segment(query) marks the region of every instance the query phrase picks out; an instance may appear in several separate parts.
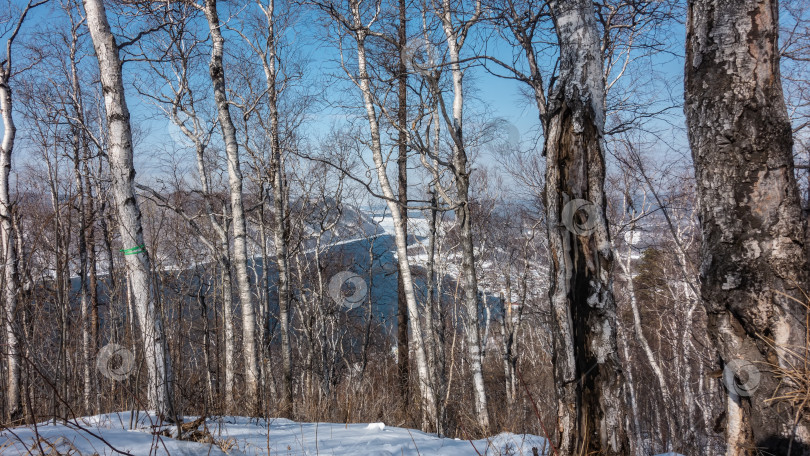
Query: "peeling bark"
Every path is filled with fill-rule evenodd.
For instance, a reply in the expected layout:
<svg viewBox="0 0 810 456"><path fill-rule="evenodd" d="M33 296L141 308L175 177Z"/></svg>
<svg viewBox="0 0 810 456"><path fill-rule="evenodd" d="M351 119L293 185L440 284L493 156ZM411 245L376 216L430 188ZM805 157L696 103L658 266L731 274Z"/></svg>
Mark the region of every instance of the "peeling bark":
<svg viewBox="0 0 810 456"><path fill-rule="evenodd" d="M545 147L546 163L546 206L550 255L550 295L552 310L554 374L557 392L559 446L563 454L597 451L601 454L622 455L629 451L624 419L625 399L623 390L624 378L617 350L616 313L611 274L613 259L605 212L603 132L605 119L604 104L605 93L599 41L591 1L551 1L551 8L560 46L560 76L549 99ZM577 234L566 228L563 211L566 204L575 198L590 201L587 220L595 228L592 233Z"/></svg>

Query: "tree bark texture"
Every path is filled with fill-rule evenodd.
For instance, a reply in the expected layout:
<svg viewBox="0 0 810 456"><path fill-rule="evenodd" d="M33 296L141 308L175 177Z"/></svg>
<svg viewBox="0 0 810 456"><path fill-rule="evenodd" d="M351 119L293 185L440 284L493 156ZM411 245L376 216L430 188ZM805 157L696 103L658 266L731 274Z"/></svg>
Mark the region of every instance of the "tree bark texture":
<svg viewBox="0 0 810 456"><path fill-rule="evenodd" d="M16 129L12 113L13 104L10 83L11 70L9 62L0 67L0 112L2 116L4 131L0 153L0 246L3 262L3 293L5 342L7 347L5 349L7 369L6 388L8 419L13 420L19 419L22 414L20 398L20 356L16 324L18 281L18 269L16 245L16 235L13 228L9 178L10 178L12 153L16 136ZM10 60L11 56L5 56Z"/></svg>
<svg viewBox="0 0 810 456"><path fill-rule="evenodd" d="M477 272L475 268L475 249L472 229L470 205L470 172L463 127L464 98L463 83L463 72L460 61L460 54L469 26L478 19L473 19L460 28L453 23L453 10L449 0L442 2L442 9L440 17L448 48L453 90L452 117L452 125L448 125L453 143L453 171L455 179L457 209L455 213L459 230L459 239L462 261L460 275L464 297L466 341L473 385L474 408L478 426L482 431L487 432L490 425L486 393L483 377L483 354L479 329L480 328Z"/></svg>
<svg viewBox="0 0 810 456"><path fill-rule="evenodd" d="M778 31L778 2L772 0L754 1L691 0L688 5L685 75L685 111L697 182L702 236L700 293L707 311L709 332L719 353L718 368L727 370L742 365L752 365L758 373L758 379L724 376L724 380L740 381L744 388L727 387L725 426L728 455L753 454L755 447L770 454L810 454L810 429L800 410L784 400L768 400L789 392L795 385L788 379L779 379L774 371L791 367L789 363L804 362L788 351L803 353L806 346L806 309L791 297L806 302L799 289L808 290L808 265L805 248L804 228L792 155L792 132L784 101L779 64Z"/></svg>
<svg viewBox="0 0 810 456"><path fill-rule="evenodd" d="M598 452L602 454L621 455L629 452L625 425L624 377L617 351L615 303L612 290L612 252L605 212L606 200L604 190L605 169L603 139L605 94L599 42L592 3L586 0L550 2L560 47L560 74L549 100L545 148L546 162L546 206L550 256L550 296L552 312L554 374L557 391L559 449L564 454ZM588 202L578 211L570 211L578 204L574 199Z"/></svg>
<svg viewBox="0 0 810 456"><path fill-rule="evenodd" d="M290 305L290 287L289 246L290 228L287 213L287 192L280 133L278 102L277 72L276 62L278 58L275 30L275 0L269 0L268 5L262 8L267 19L267 49L263 59L263 63L266 76L271 133L271 179L274 194L273 198L275 227L273 231L278 273L278 292L279 318L282 358L282 392L280 412L283 417L291 417L293 409L292 360L289 323Z"/></svg>
<svg viewBox="0 0 810 456"><path fill-rule="evenodd" d="M397 353L398 387L403 411L408 408L409 388L409 359L407 302L402 274L398 274L397 289L398 302L397 329ZM408 203L407 190L407 128L407 90L408 76L404 58L400 58L398 69L398 102L397 119L399 126L398 151L398 197L401 207L406 208ZM398 39L400 55L407 44L407 27L406 0L399 0L399 16ZM404 209L401 219L403 230L407 233L408 212ZM428 331L432 331L432 328L428 327Z"/></svg>

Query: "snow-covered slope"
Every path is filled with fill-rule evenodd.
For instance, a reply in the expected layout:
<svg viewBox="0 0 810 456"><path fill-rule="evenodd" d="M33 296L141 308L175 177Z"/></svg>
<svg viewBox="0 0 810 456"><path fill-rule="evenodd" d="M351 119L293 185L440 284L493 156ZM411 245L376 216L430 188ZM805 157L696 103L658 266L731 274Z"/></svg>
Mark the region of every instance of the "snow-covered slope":
<svg viewBox="0 0 810 456"><path fill-rule="evenodd" d="M385 426L381 424L299 423L283 419L260 420L230 416L207 420L205 426L214 440L214 444L183 441L157 435L154 416L142 414L130 424L132 413L123 412L82 418L65 424L46 424L8 429L0 432L0 454L9 455L40 453L40 446L44 453L79 454L187 455L333 455L338 456L359 455L366 456L411 455L461 456L466 455L533 455L532 447L537 448L539 455L550 454L547 448L544 453L545 439L537 436L503 433L491 438L471 441L440 438L415 430ZM192 421L194 417L187 417L185 421Z"/></svg>

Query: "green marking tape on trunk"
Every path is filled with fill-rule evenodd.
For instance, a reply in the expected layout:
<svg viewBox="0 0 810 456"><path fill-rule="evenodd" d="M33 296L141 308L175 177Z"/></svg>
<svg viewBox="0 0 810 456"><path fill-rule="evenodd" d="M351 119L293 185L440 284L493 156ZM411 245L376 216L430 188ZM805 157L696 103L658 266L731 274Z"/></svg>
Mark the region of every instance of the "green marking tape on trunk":
<svg viewBox="0 0 810 456"><path fill-rule="evenodd" d="M142 244L128 249L121 249L120 252L121 252L125 255L132 255L144 253L146 252L145 246L146 245Z"/></svg>

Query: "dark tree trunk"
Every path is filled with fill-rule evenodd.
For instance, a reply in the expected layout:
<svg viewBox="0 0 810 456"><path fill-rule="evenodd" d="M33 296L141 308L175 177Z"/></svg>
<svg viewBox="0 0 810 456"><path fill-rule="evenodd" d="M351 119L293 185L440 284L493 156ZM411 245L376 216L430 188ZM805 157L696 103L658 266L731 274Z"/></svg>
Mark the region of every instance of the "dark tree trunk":
<svg viewBox="0 0 810 456"><path fill-rule="evenodd" d="M694 0L689 2L685 75L685 110L698 187L700 220L702 231L701 295L707 310L709 331L719 352L718 369L725 369L726 397L725 427L729 455L749 454L755 446L770 454L810 454L810 430L806 423L793 425L802 414L783 400L768 400L792 390L793 384L777 377L773 372L799 360L787 353L788 348L804 353L806 329L804 308L788 296L803 300L799 287L807 290L808 266L804 248L804 228L792 155L792 134L780 81L778 38L778 1L744 1ZM740 369L758 373L759 378L742 375L735 382L734 376Z"/></svg>
<svg viewBox="0 0 810 456"><path fill-rule="evenodd" d="M398 69L398 110L397 114L399 127L398 150L398 201L403 208L401 222L406 233L408 217L407 208L407 128L407 68L403 59L401 57ZM401 274L398 275L397 362L398 370L399 390L402 410L406 411L410 407L409 400L409 357L408 334L408 312L404 285ZM400 49L400 56L407 43L406 27L407 23L405 0L399 0L399 15L398 42ZM428 327L428 331L433 329Z"/></svg>
<svg viewBox="0 0 810 456"><path fill-rule="evenodd" d="M546 161L546 204L550 254L550 294L553 323L554 371L557 393L559 446L563 454L599 454L622 455L628 453L628 443L624 425L624 378L617 351L615 302L612 291L612 263L611 246L605 213L603 131L605 119L602 63L593 7L589 0L550 3L560 45L560 75L549 101L545 147Z"/></svg>

